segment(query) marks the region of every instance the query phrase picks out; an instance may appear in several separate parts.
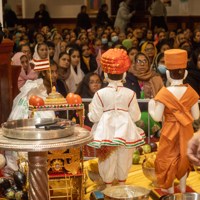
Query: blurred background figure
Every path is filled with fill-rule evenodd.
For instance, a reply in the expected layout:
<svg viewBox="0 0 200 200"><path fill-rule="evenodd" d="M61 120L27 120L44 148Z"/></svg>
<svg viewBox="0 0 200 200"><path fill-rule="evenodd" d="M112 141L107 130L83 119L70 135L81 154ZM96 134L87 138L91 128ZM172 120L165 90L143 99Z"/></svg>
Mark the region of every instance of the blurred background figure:
<svg viewBox="0 0 200 200"><path fill-rule="evenodd" d="M151 5L149 9L149 11L151 15L151 30L155 31L153 30L156 28L164 28L166 32L168 29L166 22L167 24L167 12L166 8L164 4L161 0L155 0Z"/></svg>
<svg viewBox="0 0 200 200"><path fill-rule="evenodd" d="M0 45L4 37L4 33L2 29L2 25L0 21Z"/></svg>
<svg viewBox="0 0 200 200"><path fill-rule="evenodd" d="M77 17L77 28L81 28L86 30L91 28L92 27L90 19L88 14L87 13L87 8L84 4L83 6L82 4L80 12Z"/></svg>
<svg viewBox="0 0 200 200"><path fill-rule="evenodd" d="M126 29L130 19L131 19L131 18L135 13L135 11L130 12L130 7L129 7L132 3L132 1L130 0L124 0L124 1L120 3L116 18L115 20L114 27L118 27L120 28L120 32L125 32Z"/></svg>
<svg viewBox="0 0 200 200"><path fill-rule="evenodd" d="M38 27L49 26L50 24L50 17L48 11L46 9L46 5L44 4L40 4L39 9L40 10L36 12L34 18L35 23L36 27L40 26Z"/></svg>
<svg viewBox="0 0 200 200"><path fill-rule="evenodd" d="M12 29L13 31L16 26L18 22L18 19L15 12L12 10L10 5L8 4L7 3L4 7L4 12L3 16L4 20L4 27L8 28L11 32Z"/></svg>
<svg viewBox="0 0 200 200"><path fill-rule="evenodd" d="M111 25L111 21L109 17L108 16L108 12L107 14L108 9L108 5L106 4L102 4L98 12L96 21L96 25L98 26L102 26L106 27L107 25Z"/></svg>

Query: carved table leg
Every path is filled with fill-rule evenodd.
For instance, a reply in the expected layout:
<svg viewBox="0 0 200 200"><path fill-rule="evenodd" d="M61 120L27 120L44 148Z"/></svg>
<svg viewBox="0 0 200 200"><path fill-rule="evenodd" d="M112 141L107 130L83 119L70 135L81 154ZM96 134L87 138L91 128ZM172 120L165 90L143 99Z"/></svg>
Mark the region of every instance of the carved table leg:
<svg viewBox="0 0 200 200"><path fill-rule="evenodd" d="M48 184L47 165L47 152L30 152L28 153L29 169L29 200L49 200Z"/></svg>

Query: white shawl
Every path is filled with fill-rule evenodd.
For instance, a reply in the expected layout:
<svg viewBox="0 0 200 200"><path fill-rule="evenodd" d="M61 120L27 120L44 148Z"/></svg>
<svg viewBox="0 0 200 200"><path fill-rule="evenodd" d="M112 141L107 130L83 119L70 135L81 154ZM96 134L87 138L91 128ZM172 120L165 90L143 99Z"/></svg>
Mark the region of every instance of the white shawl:
<svg viewBox="0 0 200 200"><path fill-rule="evenodd" d="M80 62L77 67L77 74L75 71L73 66L71 64L70 67L70 74L67 80L66 79L66 83L69 89L69 93L70 92L74 93L76 90L78 85L82 80L84 76L84 74L82 70L81 71Z"/></svg>

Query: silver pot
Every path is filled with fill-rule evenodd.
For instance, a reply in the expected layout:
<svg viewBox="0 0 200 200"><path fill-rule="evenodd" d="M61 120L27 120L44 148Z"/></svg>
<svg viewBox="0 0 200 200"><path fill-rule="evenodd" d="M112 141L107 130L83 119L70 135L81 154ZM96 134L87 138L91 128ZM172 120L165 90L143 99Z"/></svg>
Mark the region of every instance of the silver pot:
<svg viewBox="0 0 200 200"><path fill-rule="evenodd" d="M198 193L183 193L185 194L180 193L176 193L176 194L167 195L160 198L160 200L200 200L200 194Z"/></svg>
<svg viewBox="0 0 200 200"><path fill-rule="evenodd" d="M134 186L125 185L121 186L114 186L107 188L103 191L102 191L104 195L104 200L148 200L149 198L149 193L150 191L145 188L137 186Z"/></svg>

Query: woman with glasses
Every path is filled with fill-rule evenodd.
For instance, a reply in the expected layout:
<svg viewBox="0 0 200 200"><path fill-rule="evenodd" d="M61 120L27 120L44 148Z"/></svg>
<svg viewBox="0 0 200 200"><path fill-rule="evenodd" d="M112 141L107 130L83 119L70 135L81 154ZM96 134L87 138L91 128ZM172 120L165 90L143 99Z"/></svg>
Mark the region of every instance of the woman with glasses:
<svg viewBox="0 0 200 200"><path fill-rule="evenodd" d="M75 93L80 95L83 98L93 98L94 95L98 90L102 88L103 84L101 77L96 73L92 72L86 75L80 83ZM88 105L90 102L88 103L84 103L85 109L85 119L84 124L90 127L92 127L93 123L89 121L88 116L87 118L88 109Z"/></svg>
<svg viewBox="0 0 200 200"><path fill-rule="evenodd" d="M150 67L152 65L157 54L157 50L153 42L148 41L144 43L141 47L141 52L147 55L148 58L150 63Z"/></svg>
<svg viewBox="0 0 200 200"><path fill-rule="evenodd" d="M126 82L126 86L131 89L135 91L137 95L137 98L153 98L162 87L163 86L163 82L162 79L159 74L152 70L150 66L150 62L146 54L140 52L136 54L134 62L136 63L133 66L132 64L131 72L127 74ZM134 79L134 83L133 81Z"/></svg>
<svg viewBox="0 0 200 200"><path fill-rule="evenodd" d="M135 55L134 62L135 64L131 65L131 67L126 77L126 82L124 86L129 88L135 92L136 92L137 98L138 99L150 99L155 97L155 96L158 92L163 86L164 85L161 76L153 70L151 69L149 60L146 54L140 52ZM148 113L146 112L147 110L147 104L145 103L139 103L140 108L142 112L142 119L139 126L141 126L145 132L147 132L148 126L148 122L147 117ZM150 134L154 134L160 129L160 125L152 120L150 120Z"/></svg>

